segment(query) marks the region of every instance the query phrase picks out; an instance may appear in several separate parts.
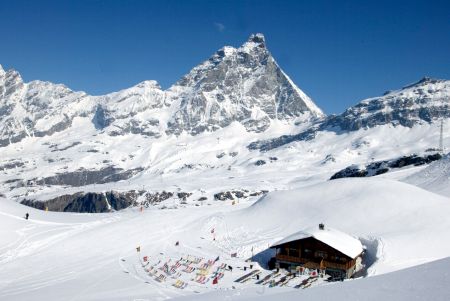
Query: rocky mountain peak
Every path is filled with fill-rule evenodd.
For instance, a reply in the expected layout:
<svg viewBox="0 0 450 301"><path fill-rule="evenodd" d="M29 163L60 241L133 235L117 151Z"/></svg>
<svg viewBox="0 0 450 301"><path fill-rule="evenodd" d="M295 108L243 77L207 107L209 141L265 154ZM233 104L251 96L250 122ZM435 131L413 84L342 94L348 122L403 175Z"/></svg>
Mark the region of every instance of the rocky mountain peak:
<svg viewBox="0 0 450 301"><path fill-rule="evenodd" d="M265 38L263 34L261 33L257 33L255 34L251 34L248 40L248 42L251 42L260 44L265 46Z"/></svg>
<svg viewBox="0 0 450 301"><path fill-rule="evenodd" d="M264 35L260 34L253 34L240 48L235 48L227 46L216 52L212 57L195 68L169 89L173 103L177 106L175 113L169 121L167 132L178 134L183 131L187 131L192 134L197 134L207 130L212 131L227 126L234 121L240 122L248 131L263 132L270 126L272 120L286 120L298 117L304 114L309 114L313 117L323 116L322 111L314 104L310 98L297 87L281 69L266 47Z"/></svg>
<svg viewBox="0 0 450 301"><path fill-rule="evenodd" d="M12 85L16 84L23 83L22 77L21 76L19 72L14 69L9 69L4 73L6 85Z"/></svg>
<svg viewBox="0 0 450 301"><path fill-rule="evenodd" d="M402 89L406 89L410 88L417 87L429 84L434 84L445 81L440 79L429 77L423 77L423 78L416 82L403 87Z"/></svg>
<svg viewBox="0 0 450 301"><path fill-rule="evenodd" d="M143 81L137 84L136 87L141 88L153 89L157 89L161 90L162 89L160 85L157 81L153 80L145 80L147 81Z"/></svg>

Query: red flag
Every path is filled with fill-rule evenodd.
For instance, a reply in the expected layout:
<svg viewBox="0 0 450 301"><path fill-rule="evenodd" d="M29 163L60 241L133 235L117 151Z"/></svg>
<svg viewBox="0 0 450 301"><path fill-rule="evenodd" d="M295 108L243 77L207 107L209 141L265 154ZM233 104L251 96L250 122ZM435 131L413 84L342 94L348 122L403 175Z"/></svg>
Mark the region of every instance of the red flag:
<svg viewBox="0 0 450 301"><path fill-rule="evenodd" d="M216 276L213 280L212 284L217 284L218 283L218 279Z"/></svg>
<svg viewBox="0 0 450 301"><path fill-rule="evenodd" d="M148 260L148 256L144 256L143 259L144 262L147 262Z"/></svg>

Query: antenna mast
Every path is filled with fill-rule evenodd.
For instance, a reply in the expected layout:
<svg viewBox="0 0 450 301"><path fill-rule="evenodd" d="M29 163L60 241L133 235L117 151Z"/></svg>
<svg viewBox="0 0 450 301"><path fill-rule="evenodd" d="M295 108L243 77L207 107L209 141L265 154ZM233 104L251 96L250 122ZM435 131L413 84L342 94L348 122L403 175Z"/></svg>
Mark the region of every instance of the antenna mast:
<svg viewBox="0 0 450 301"><path fill-rule="evenodd" d="M439 151L442 155L444 153L443 136L443 119L441 119L440 130L440 134L439 147Z"/></svg>

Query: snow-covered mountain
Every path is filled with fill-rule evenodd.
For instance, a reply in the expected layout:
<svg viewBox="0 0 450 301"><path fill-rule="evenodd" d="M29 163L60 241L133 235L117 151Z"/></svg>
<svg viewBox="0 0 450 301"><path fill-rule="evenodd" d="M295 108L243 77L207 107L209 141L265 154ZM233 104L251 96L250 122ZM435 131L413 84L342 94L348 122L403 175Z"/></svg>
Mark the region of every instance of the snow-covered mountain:
<svg viewBox="0 0 450 301"><path fill-rule="evenodd" d="M319 132L324 131L332 131L338 133L344 133L361 129L373 128L377 126L385 125L400 126L411 128L415 125L422 124L430 124L440 118L446 119L450 118L450 80L433 79L426 77L415 83L404 87L398 90L385 92L383 96L366 99L349 108L339 115L332 115L318 122L312 127L304 131L294 135L287 135L266 141L259 141L250 145L250 149L259 149L265 151L296 141L314 139Z"/></svg>
<svg viewBox="0 0 450 301"><path fill-rule="evenodd" d="M324 124L324 128L338 127L342 130L348 130L353 131L363 128L373 127L384 124L401 125L407 127L411 127L416 124L425 122L430 123L438 118L450 118L450 81L425 77L416 83L406 86L399 90L386 92L383 96L367 99L348 109L343 113L339 115L330 117Z"/></svg>
<svg viewBox="0 0 450 301"><path fill-rule="evenodd" d="M47 82L37 81L33 81L29 83L24 83L19 73L14 70L9 70L5 72L0 65L0 148L9 144L21 141L23 138L33 136L40 137L49 135L67 129L71 125L74 115L87 115L92 107L91 102L85 93L81 92L74 92L63 85L59 85Z"/></svg>
<svg viewBox="0 0 450 301"><path fill-rule="evenodd" d="M137 203L166 205L203 200L250 198L265 191L295 187L327 180L335 173L354 164L366 165L416 154L429 156L439 143L437 120L449 118L450 81L427 78L407 87L365 100L338 115L326 116L283 72L272 57L261 34L254 34L240 48L225 46L165 91L154 81L145 81L127 89L101 96L93 96L71 90L63 85L40 81L24 82L17 71L0 69L0 170L0 195L32 205L35 200L47 201L51 210L89 211L118 209ZM445 132L444 141L447 146L450 138ZM92 207L91 202L101 202Z"/></svg>
<svg viewBox="0 0 450 301"><path fill-rule="evenodd" d="M128 89L102 96L91 96L81 92L75 92L64 86L40 81L24 83L19 73L14 70L4 71L0 65L0 147L19 141L28 136L44 136L63 131L70 127L75 117L90 118L97 129L104 130L111 135L123 135L129 133L158 137L166 133L179 135L184 131L194 135L207 131L213 131L227 126L236 121L242 123L248 131L261 132L267 130L273 120L290 120L307 114L311 118L324 116L322 112L305 93L300 90L279 67L266 47L264 36L260 34L254 34L240 48L225 47L197 67L166 91L163 91L156 81L146 81Z"/></svg>
<svg viewBox="0 0 450 301"><path fill-rule="evenodd" d="M407 277L407 271L384 275L391 272L450 256L450 244L445 242L450 225L449 155L437 154L442 120L444 124L443 145L450 145L449 122L450 80L426 79L379 97L364 100L339 115L326 116L282 71L268 51L263 35L255 34L239 48L224 47L165 91L154 81L145 81L131 88L101 96L72 91L63 85L40 81L24 82L17 71L0 69L0 259L0 300L29 300L31 296L47 300L151 300L184 297L197 300L198 293L217 292L201 296L209 301L221 298L259 297L270 289L267 299L277 299L287 290L289 299L347 295L343 298L363 299L368 286L376 298L428 296L428 288L433 287L433 298L447 300L449 295L444 284L449 275ZM356 236L366 248L361 275L377 277L324 286L324 279L317 280L315 290L295 290L308 276L292 278L284 288L271 289L252 280L245 284L234 281L243 274L249 258L264 278L271 275L264 266L271 254L267 246L290 234L315 225L321 222ZM164 264L188 255L203 259L196 268L211 258L218 267L224 263L237 268L224 271L219 284L199 283L189 271L179 271L177 280L162 275ZM337 173L346 176L348 170L374 177L328 180ZM411 270L419 273L443 273L436 263ZM106 214L69 214L51 211L102 212ZM176 287L179 280L188 285L181 289ZM276 278L293 276L283 271ZM401 288L392 284L399 276ZM167 278L162 282L154 271ZM21 218L26 212L30 213L30 219ZM448 259L440 262L448 267Z"/></svg>
<svg viewBox="0 0 450 301"><path fill-rule="evenodd" d="M169 94L176 104L176 111L173 117L169 122L168 132L175 133L186 130L194 134L202 132L206 129L215 129L226 126L236 120L242 123L247 130L259 132L266 130L273 119L292 119L306 113L319 118L324 114L312 101L309 97L298 88L280 68L266 48L265 39L262 34L256 34L251 36L247 42L238 49L227 46L216 52L211 58L195 68L169 89Z"/></svg>

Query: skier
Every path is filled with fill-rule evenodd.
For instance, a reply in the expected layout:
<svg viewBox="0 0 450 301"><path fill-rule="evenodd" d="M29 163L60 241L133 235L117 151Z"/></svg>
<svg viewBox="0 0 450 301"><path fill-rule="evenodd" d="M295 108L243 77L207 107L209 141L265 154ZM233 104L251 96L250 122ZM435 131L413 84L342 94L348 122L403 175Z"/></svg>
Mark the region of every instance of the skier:
<svg viewBox="0 0 450 301"><path fill-rule="evenodd" d="M28 211L25 215L25 219L28 220L29 216L29 215Z"/></svg>

